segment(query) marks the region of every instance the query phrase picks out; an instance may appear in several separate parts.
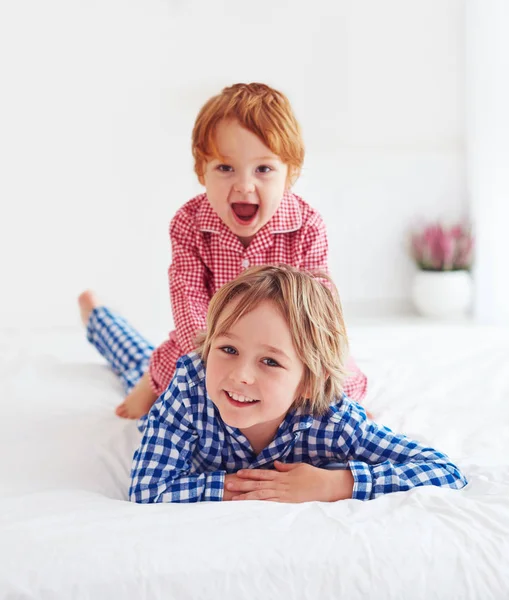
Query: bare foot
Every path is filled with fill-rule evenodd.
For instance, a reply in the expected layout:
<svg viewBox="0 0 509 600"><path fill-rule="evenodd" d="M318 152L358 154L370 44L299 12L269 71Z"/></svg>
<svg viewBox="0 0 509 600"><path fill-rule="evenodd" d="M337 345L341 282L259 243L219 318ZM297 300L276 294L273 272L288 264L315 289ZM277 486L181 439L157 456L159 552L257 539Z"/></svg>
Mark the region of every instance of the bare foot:
<svg viewBox="0 0 509 600"><path fill-rule="evenodd" d="M373 412L372 414L370 411L366 410L366 412L368 419L373 420L374 420Z"/></svg>
<svg viewBox="0 0 509 600"><path fill-rule="evenodd" d="M157 400L157 396L153 391L150 383L150 379L147 372L140 380L133 390L116 409L115 412L119 417L130 419L137 419L147 414L156 400Z"/></svg>
<svg viewBox="0 0 509 600"><path fill-rule="evenodd" d="M89 290L86 290L79 295L78 300L79 307L80 311L81 319L84 325L87 326L91 312L98 304L97 298L93 292Z"/></svg>

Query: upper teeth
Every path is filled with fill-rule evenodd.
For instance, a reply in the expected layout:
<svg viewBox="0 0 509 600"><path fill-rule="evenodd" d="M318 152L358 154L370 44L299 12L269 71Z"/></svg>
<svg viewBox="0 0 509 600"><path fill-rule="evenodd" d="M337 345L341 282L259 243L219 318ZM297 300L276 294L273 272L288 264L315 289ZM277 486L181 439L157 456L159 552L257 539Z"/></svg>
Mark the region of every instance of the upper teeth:
<svg viewBox="0 0 509 600"><path fill-rule="evenodd" d="M258 400L250 398L243 395L232 392L228 392L228 395L233 399L239 402L255 402Z"/></svg>

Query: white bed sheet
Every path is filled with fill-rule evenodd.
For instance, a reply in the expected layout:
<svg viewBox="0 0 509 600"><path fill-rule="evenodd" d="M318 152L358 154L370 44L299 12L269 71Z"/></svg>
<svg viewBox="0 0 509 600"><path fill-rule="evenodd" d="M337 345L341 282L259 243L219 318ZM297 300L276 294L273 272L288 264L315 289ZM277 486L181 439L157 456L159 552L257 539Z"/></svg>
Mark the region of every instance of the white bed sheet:
<svg viewBox="0 0 509 600"><path fill-rule="evenodd" d="M426 487L368 502L346 501L333 504L209 503L190 505L135 505L126 501L131 455L140 438L134 424L116 418L112 410L123 394L117 381L78 332L2 332L0 344L0 405L2 414L0 501L0 599L84 599L286 599L365 598L388 599L509 599L509 332L459 325L414 324L399 322L352 327L351 333L354 355L371 380L367 404L380 422L447 452L469 477L469 484L462 492Z"/></svg>

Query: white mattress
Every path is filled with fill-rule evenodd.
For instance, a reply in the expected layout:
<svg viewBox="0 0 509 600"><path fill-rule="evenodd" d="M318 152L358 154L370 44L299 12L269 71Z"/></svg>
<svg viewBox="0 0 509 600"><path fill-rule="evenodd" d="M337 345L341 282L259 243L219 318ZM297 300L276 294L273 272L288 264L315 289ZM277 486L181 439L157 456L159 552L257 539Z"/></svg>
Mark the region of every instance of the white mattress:
<svg viewBox="0 0 509 600"><path fill-rule="evenodd" d="M0 344L0 379L2 431L0 438L0 599L79 599L286 599L364 598L389 599L509 599L509 332L455 325L437 326L401 323L358 326L351 331L354 355L370 377L370 391L366 404L380 422L446 451L468 476L470 483L462 492L426 487L364 503L350 500L332 504L206 503L191 505L136 505L126 502L131 455L140 438L134 424L114 417L113 410L121 397L121 387L79 333L2 333Z"/></svg>

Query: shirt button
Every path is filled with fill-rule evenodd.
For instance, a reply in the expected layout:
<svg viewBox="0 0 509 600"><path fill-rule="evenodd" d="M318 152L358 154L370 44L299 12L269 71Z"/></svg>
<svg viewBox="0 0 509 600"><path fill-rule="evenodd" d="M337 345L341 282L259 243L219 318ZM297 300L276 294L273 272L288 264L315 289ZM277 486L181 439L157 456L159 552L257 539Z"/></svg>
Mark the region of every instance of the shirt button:
<svg viewBox="0 0 509 600"><path fill-rule="evenodd" d="M241 263L243 268L245 269L249 267L250 263L248 258L244 258Z"/></svg>

